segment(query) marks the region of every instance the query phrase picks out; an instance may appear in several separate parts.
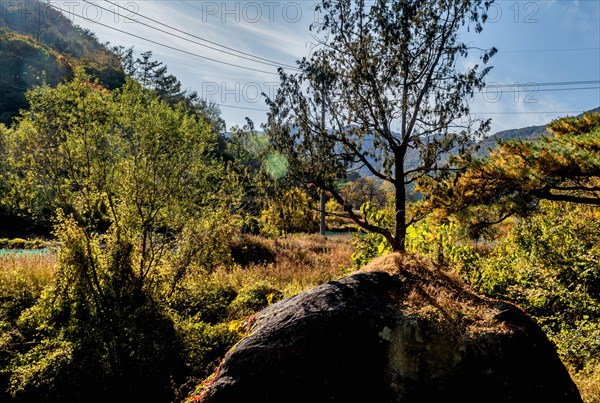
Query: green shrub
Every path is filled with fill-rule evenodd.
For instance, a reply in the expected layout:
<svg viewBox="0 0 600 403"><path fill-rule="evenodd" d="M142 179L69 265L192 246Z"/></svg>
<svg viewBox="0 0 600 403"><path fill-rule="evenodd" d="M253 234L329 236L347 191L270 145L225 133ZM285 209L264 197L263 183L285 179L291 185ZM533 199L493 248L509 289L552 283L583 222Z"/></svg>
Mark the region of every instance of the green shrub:
<svg viewBox="0 0 600 403"><path fill-rule="evenodd" d="M270 284L264 282L250 285L239 290L237 297L231 304L229 308L231 315L237 318L241 318L249 316L261 310L269 305L283 299L283 293L270 285Z"/></svg>
<svg viewBox="0 0 600 403"><path fill-rule="evenodd" d="M234 262L242 266L248 266L252 264L266 264L275 262L275 255L272 247L268 245L264 238L260 238L256 236L245 235L234 240L231 244L231 256Z"/></svg>
<svg viewBox="0 0 600 403"><path fill-rule="evenodd" d="M183 354L185 358L185 364L190 374L201 379L212 373L227 351L237 343L243 335L237 322L227 323L221 323L213 325L197 320L197 318L189 318L179 322L177 326L179 337L182 342Z"/></svg>
<svg viewBox="0 0 600 403"><path fill-rule="evenodd" d="M178 287L172 296L169 301L169 307L174 310L180 315L184 317L195 317L204 322L211 324L216 324L223 321L227 318L229 306L234 300L237 295L236 291L231 286L223 284L211 278L206 274L199 274L184 282Z"/></svg>
<svg viewBox="0 0 600 403"><path fill-rule="evenodd" d="M24 249L26 246L27 242L25 239L19 238L14 238L9 241L8 245L10 249Z"/></svg>
<svg viewBox="0 0 600 403"><path fill-rule="evenodd" d="M46 401L50 398L55 401L60 401L61 397L66 398L64 388L72 378L74 367L74 354L75 346L66 340L54 339L45 339L23 354L18 356L11 364L11 373L7 392L18 401Z"/></svg>
<svg viewBox="0 0 600 403"><path fill-rule="evenodd" d="M34 305L22 312L15 325L20 335L22 348L16 351L8 366L10 383L9 390L17 401L149 400L167 401L173 396L171 381L181 378L185 368L180 355L181 349L173 321L146 290L139 286L139 279L131 268L132 248L129 242L113 233L104 248L100 248L98 237L87 234L71 220L63 220L57 229L61 245L58 270L54 282L46 288Z"/></svg>
<svg viewBox="0 0 600 403"><path fill-rule="evenodd" d="M48 246L48 242L38 238L27 239L19 238L11 238L13 239L5 238L0 238L0 249L40 249Z"/></svg>
<svg viewBox="0 0 600 403"><path fill-rule="evenodd" d="M295 233L304 232L309 233L317 231L319 227L319 219L317 210L314 207L314 202L307 193L298 188L292 188L286 192L280 200L275 201L271 201L268 207L262 211L260 221L262 225L261 233L266 236L274 236L283 235L289 233Z"/></svg>
<svg viewBox="0 0 600 403"><path fill-rule="evenodd" d="M352 265L354 270L357 270L369 263L373 259L389 250L389 245L383 236L379 234L373 233L354 232L352 235L352 240L355 250L351 257Z"/></svg>
<svg viewBox="0 0 600 403"><path fill-rule="evenodd" d="M375 233L364 233L361 231L352 234L352 241L355 247L355 251L351 257L354 269L359 269L368 263L374 258L380 255L387 253L391 250L391 246L383 235ZM360 208L361 212L366 220L373 222L376 226L387 228L392 228L394 221L394 215L391 198L385 208L376 208L369 202L365 202Z"/></svg>
<svg viewBox="0 0 600 403"><path fill-rule="evenodd" d="M590 359L600 356L600 264L600 211L596 208L566 204L543 203L538 213L519 222L498 246L490 257L482 260L480 267L470 275L472 284L487 295L509 299L519 304L535 317L555 342L563 359L576 368L583 368Z"/></svg>

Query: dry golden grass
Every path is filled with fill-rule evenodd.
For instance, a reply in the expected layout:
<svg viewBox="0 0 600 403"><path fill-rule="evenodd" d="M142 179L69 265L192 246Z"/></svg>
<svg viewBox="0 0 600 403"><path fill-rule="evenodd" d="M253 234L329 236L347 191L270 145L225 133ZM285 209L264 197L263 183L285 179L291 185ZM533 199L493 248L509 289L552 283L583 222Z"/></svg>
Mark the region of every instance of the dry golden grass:
<svg viewBox="0 0 600 403"><path fill-rule="evenodd" d="M401 279L406 286L400 297L404 312L433 319L446 331L452 331L465 337L475 337L479 334L491 331L498 333L505 333L510 331L505 324L497 319L499 311L495 300L477 295L458 277L454 271L441 267L437 267L426 257L418 255L392 253L375 259L360 271L384 271Z"/></svg>
<svg viewBox="0 0 600 403"><path fill-rule="evenodd" d="M244 242L251 243L256 247L250 249L247 253L267 253L271 258L269 263L251 263L245 266L237 264L230 267L220 267L213 275L217 281L233 285L236 289L262 282L268 282L288 296L307 290L317 285L340 277L349 272L351 265L350 257L353 251L349 236L322 237L318 235L299 234L280 238L268 239L256 236L247 236ZM48 253L9 253L0 255L0 287L8 289L18 286L28 286L39 291L54 278L57 259L55 251ZM264 256L249 256L249 261L262 261Z"/></svg>
<svg viewBox="0 0 600 403"><path fill-rule="evenodd" d="M19 292L18 290L27 290L35 294L39 295L45 286L49 284L53 279L55 274L56 260L56 253L8 253L0 255L0 293L6 293Z"/></svg>
<svg viewBox="0 0 600 403"><path fill-rule="evenodd" d="M600 360L588 365L583 371L576 372L570 369L571 375L579 390L582 398L585 403L600 403Z"/></svg>
<svg viewBox="0 0 600 403"><path fill-rule="evenodd" d="M240 288L254 283L267 281L274 287L282 291L286 297L309 289L315 286L340 277L348 273L351 263L350 257L353 251L349 236L338 236L326 238L318 235L311 235L302 234L288 236L281 238L267 239L253 236L247 237L246 242L258 243L262 249L267 251L274 260L268 263L254 263L244 266L236 265L232 268L219 268L214 275L218 281L230 284L236 288Z"/></svg>

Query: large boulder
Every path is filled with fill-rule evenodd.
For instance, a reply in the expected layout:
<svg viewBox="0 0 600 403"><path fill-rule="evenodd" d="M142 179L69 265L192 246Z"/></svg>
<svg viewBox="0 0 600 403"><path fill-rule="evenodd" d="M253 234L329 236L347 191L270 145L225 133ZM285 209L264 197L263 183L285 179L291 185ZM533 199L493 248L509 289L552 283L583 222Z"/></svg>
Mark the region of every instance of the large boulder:
<svg viewBox="0 0 600 403"><path fill-rule="evenodd" d="M447 273L431 268L423 261L394 254L374 262L365 271L323 285L275 304L257 314L250 332L226 357L213 380L203 393L201 401L206 403L237 402L284 403L332 402L458 402L463 403L550 402L582 402L579 393L553 347L537 324L522 310L511 304L478 296Z"/></svg>

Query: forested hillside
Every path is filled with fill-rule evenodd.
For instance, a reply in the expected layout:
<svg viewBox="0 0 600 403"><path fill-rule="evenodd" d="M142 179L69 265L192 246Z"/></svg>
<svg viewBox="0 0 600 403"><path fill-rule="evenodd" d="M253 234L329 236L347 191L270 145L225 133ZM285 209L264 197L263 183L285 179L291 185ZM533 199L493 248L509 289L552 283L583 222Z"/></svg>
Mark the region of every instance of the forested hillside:
<svg viewBox="0 0 600 403"><path fill-rule="evenodd" d="M546 128L547 124L544 125L532 126L521 128L517 128L505 130L498 132L494 134L489 137L490 140L498 141L511 140L535 140L544 135L549 133ZM595 113L600 112L600 107L586 111L586 113Z"/></svg>
<svg viewBox="0 0 600 403"><path fill-rule="evenodd" d="M25 91L39 85L46 85L54 86L66 78L71 77L75 68L80 67L108 88L115 88L123 84L125 76L119 58L104 45L100 43L93 33L73 25L67 18L47 4L36 0L25 0L16 2L0 2L0 78L0 122L8 124L21 108L26 107Z"/></svg>

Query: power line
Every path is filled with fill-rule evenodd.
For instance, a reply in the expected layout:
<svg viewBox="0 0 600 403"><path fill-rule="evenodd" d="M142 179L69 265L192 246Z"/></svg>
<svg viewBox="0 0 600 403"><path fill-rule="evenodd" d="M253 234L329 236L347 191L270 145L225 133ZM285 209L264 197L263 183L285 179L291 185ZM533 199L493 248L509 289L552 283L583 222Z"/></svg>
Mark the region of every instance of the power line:
<svg viewBox="0 0 600 403"><path fill-rule="evenodd" d="M544 111L522 112L471 112L471 114L476 115L513 115L520 114L518 115L537 114L551 114L574 113L581 113L584 111L579 110L575 111ZM230 108L250 110L257 111L266 112L270 111L267 109L252 108L229 105L225 104L215 103L217 105ZM542 89L537 91L554 91L575 90L600 89L600 87L587 87L585 88L569 88L547 89ZM516 91L503 91L506 92L518 92Z"/></svg>
<svg viewBox="0 0 600 403"><path fill-rule="evenodd" d="M255 59L259 59L265 61L267 65L275 65L278 67L284 67L299 71L296 67L278 62L251 54L214 42L179 29L170 25L161 22L119 5L108 0L103 0L110 4L125 10L131 13L142 17L166 27L185 34L195 38L212 44L250 57ZM581 51L600 50L600 47L587 47L583 48L570 48L548 49L532 49L510 50L498 50L499 53L516 53L539 52ZM224 51L192 41L192 42L205 47L238 57L256 62L258 61ZM194 5L182 0L179 0L180 2L198 10L203 11ZM148 26L154 29L158 29L137 21L140 24ZM100 7L115 14L117 14L114 11ZM253 30L253 32L263 35L263 34ZM134 21L135 20L128 17L124 17ZM88 1L84 0L84 2L91 4ZM186 40L188 40L177 36L176 37ZM278 38L269 38L273 40Z"/></svg>
<svg viewBox="0 0 600 403"><path fill-rule="evenodd" d="M470 112L470 114L477 115L518 115L539 114L553 114L576 113L581 113L585 112L582 110L574 110L572 111L541 111L519 112Z"/></svg>
<svg viewBox="0 0 600 403"><path fill-rule="evenodd" d="M28 89L22 86L16 85L8 81L0 79L0 82L7 86L23 91L27 91Z"/></svg>
<svg viewBox="0 0 600 403"><path fill-rule="evenodd" d="M247 53L209 40L195 35L159 21L128 9L116 3L114 3L108 0L103 0L114 6L125 10L131 13L168 28L200 40L233 51L230 52L197 42L192 40L172 33L143 22L135 20L130 17L123 17L140 24L169 35L206 48L254 62L276 67L284 67L297 70L295 67ZM96 4L86 0L82 0L86 3L93 5L119 16L115 11Z"/></svg>
<svg viewBox="0 0 600 403"><path fill-rule="evenodd" d="M263 109L247 107L237 106L224 104L216 103L212 103L218 106L230 108L238 109L255 111L264 112L269 112L269 110L267 109Z"/></svg>
<svg viewBox="0 0 600 403"><path fill-rule="evenodd" d="M243 25L235 24L236 27L245 30L252 32L260 36L267 38L272 41L273 40L290 45L299 46L304 46L297 43L292 42L284 40L280 38L274 37L263 33L257 30L247 27L249 26ZM204 14L205 11L191 3L187 1L181 0L177 0L177 1L197 10ZM232 23L229 19L221 19L226 23ZM212 17L217 18L214 14L207 14Z"/></svg>
<svg viewBox="0 0 600 403"><path fill-rule="evenodd" d="M256 111L263 112L268 112L269 110L265 109L246 107L210 102L213 104L222 107L237 109ZM54 66L50 64L39 61L35 59L25 57L19 55L14 52L4 50L0 50L0 53L11 54L15 57L35 62L35 63L54 68ZM1 87L3 85L8 86L15 89L23 91L27 91L36 86L29 87L15 84L9 81L0 78ZM114 81L105 80L116 84L122 84Z"/></svg>
<svg viewBox="0 0 600 403"><path fill-rule="evenodd" d="M224 107L236 109L256 111L263 112L267 112L270 110L255 108L238 106L234 105L230 105L211 102L213 104L222 107ZM4 87L2 86L6 86L22 91L26 91L30 89L28 88L20 85L16 85L6 80L0 79L0 88Z"/></svg>
<svg viewBox="0 0 600 403"><path fill-rule="evenodd" d="M498 83L492 82L486 83L486 89L501 87L501 88L543 86L556 86L577 85L596 84L600 84L600 80L587 80L583 81L569 81L547 82L533 82L508 84L506 83ZM7 50L0 50L0 53L12 54L14 56L24 60L29 60L38 64L54 68L57 66L55 66L36 59L23 56L13 51ZM552 90L566 90L589 89L576 87L575 88L565 89L549 89ZM106 79L107 82L120 85L121 82ZM588 87L594 90L595 87ZM544 91L550 91L545 89L544 89ZM531 90L532 92L536 90Z"/></svg>
<svg viewBox="0 0 600 403"><path fill-rule="evenodd" d="M582 48L568 48L546 49L532 49L510 50L498 50L498 53L529 53L533 52L537 53L548 52L562 52L585 51L589 51L593 50L596 51L600 51L600 47L586 47Z"/></svg>
<svg viewBox="0 0 600 403"><path fill-rule="evenodd" d="M510 84L500 84L491 82L486 84L486 86L495 87L516 87L516 86L520 87L543 86L556 86L575 85L598 84L600 84L600 80L588 80L586 81L572 81L550 82L533 82L533 81L526 83L522 84L518 83Z"/></svg>
<svg viewBox="0 0 600 403"><path fill-rule="evenodd" d="M20 59L29 60L38 64L43 65L49 67L55 68L56 66L31 58L25 57L20 55L15 52L4 50L0 50L0 53L9 54ZM214 104L223 107L237 109L256 111L264 112L268 112L268 109L263 109L230 105L212 102ZM25 91L29 90L30 88L23 86L15 85L9 81L0 79L0 82L7 86L14 88L18 90ZM105 80L105 81L120 85L122 83L110 80Z"/></svg>
<svg viewBox="0 0 600 403"><path fill-rule="evenodd" d="M16 52L4 50L0 50L0 53L9 54L14 57L22 59L31 61L37 64L42 65L53 68L57 67L56 66L40 61L36 59L25 57L18 54ZM268 110L264 109L245 107L216 103L213 102L214 104L219 106L237 109L241 109L267 112ZM15 85L8 81L0 79L0 81L11 87L19 90L26 91L31 88ZM105 81L120 85L123 83L111 80L105 80Z"/></svg>
<svg viewBox="0 0 600 403"><path fill-rule="evenodd" d="M517 115L550 114L554 114L577 113L582 113L586 111L582 110L572 110L570 111L541 111L519 112L470 112L470 114L475 115ZM216 103L213 102L213 104L224 107L249 110L264 112L268 112L271 110L265 109L253 108L247 107L235 106L226 104Z"/></svg>
<svg viewBox="0 0 600 403"><path fill-rule="evenodd" d="M169 28L176 31L203 41L239 54L232 53L193 41L144 23L125 16L124 17L148 27L186 41L214 50L237 57L255 62L277 67L285 67L294 70L299 71L296 67L251 54L195 35L159 21L147 16L119 5L108 0L103 0L108 3L119 8L158 24ZM510 50L498 50L499 53L516 53L539 52L579 51L600 50L600 47L586 47L582 48L569 48L547 49L532 49ZM118 15L115 11L103 7L85 0L82 1L99 7L116 15ZM191 7L198 9L198 7L183 0L178 0Z"/></svg>
<svg viewBox="0 0 600 403"><path fill-rule="evenodd" d="M577 113L582 113L586 111L580 110L571 110L569 111L533 111L521 112L523 111L515 112L470 112L470 114L475 115L522 115L545 114L554 114ZM211 102L213 104L222 107L244 110L247 110L263 112L269 112L269 109L264 109L247 107ZM0 82L15 89L24 90L28 89L22 86L15 85L8 81L0 79Z"/></svg>
<svg viewBox="0 0 600 403"><path fill-rule="evenodd" d="M545 92L562 91L581 90L600 89L600 86L596 87L588 87L566 88L559 88L539 89L535 89L527 91L521 90L522 91L516 90L501 90L497 92L504 93L517 93L528 92L532 94L538 92Z"/></svg>
<svg viewBox="0 0 600 403"><path fill-rule="evenodd" d="M199 58L234 67L257 72L264 73L272 75L277 75L279 74L267 71L239 65L208 57L192 52L188 51L140 36L111 26L88 18L82 15L78 17L80 17L87 21L94 23L124 34L167 48L173 50L186 54ZM50 6L58 10L67 13L69 12L57 6L52 3L49 3Z"/></svg>

